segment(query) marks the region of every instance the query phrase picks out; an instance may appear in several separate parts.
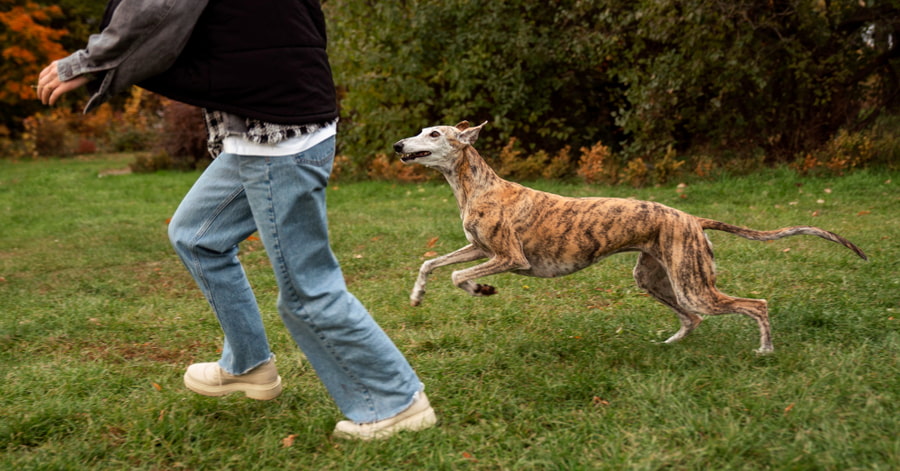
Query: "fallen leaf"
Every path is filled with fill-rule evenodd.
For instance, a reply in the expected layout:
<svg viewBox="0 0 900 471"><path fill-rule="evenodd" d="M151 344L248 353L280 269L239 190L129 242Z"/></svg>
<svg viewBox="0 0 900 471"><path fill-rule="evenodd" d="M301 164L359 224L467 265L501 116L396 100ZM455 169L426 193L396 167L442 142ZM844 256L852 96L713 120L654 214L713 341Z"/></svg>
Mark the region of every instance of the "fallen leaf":
<svg viewBox="0 0 900 471"><path fill-rule="evenodd" d="M610 405L609 401L606 400L598 396L594 396L592 399L592 404L595 406L608 406Z"/></svg>
<svg viewBox="0 0 900 471"><path fill-rule="evenodd" d="M791 205L796 205L800 202L796 201L792 201L787 204Z"/></svg>
<svg viewBox="0 0 900 471"><path fill-rule="evenodd" d="M788 413L794 408L795 404L793 403L789 404L784 410L785 415L786 414Z"/></svg>
<svg viewBox="0 0 900 471"><path fill-rule="evenodd" d="M468 452L463 452L462 455L463 458L467 460L472 462L476 462L478 461L473 455Z"/></svg>
<svg viewBox="0 0 900 471"><path fill-rule="evenodd" d="M781 251L785 253L790 251L791 250L790 248L786 248Z"/></svg>
<svg viewBox="0 0 900 471"><path fill-rule="evenodd" d="M865 210L858 212L857 215L858 216L866 215L871 214L871 211Z"/></svg>
<svg viewBox="0 0 900 471"><path fill-rule="evenodd" d="M811 214L812 217L816 217L819 216L819 212L820 211L816 210Z"/></svg>
<svg viewBox="0 0 900 471"><path fill-rule="evenodd" d="M294 442L297 435L293 434L291 434L281 440L282 444L282 447L285 448L292 446Z"/></svg>
<svg viewBox="0 0 900 471"><path fill-rule="evenodd" d="M162 391L162 387L157 383L156 382L152 382L152 387L158 391Z"/></svg>
<svg viewBox="0 0 900 471"><path fill-rule="evenodd" d="M438 252L434 251L428 251L423 254L424 257L433 257L438 255Z"/></svg>
<svg viewBox="0 0 900 471"><path fill-rule="evenodd" d="M256 236L252 235L250 236L248 236L246 240L249 241L257 241L261 240Z"/></svg>
<svg viewBox="0 0 900 471"><path fill-rule="evenodd" d="M824 204L825 202L825 200L823 199L818 199L816 202L819 204Z"/></svg>
<svg viewBox="0 0 900 471"><path fill-rule="evenodd" d="M832 189L828 188L825 188L824 191L826 194L830 194L832 193Z"/></svg>
<svg viewBox="0 0 900 471"><path fill-rule="evenodd" d="M435 245L439 239L439 237L434 237L430 238L426 245L427 248L431 248L435 246Z"/></svg>
<svg viewBox="0 0 900 471"><path fill-rule="evenodd" d="M363 257L363 255L361 254L354 254L353 257L355 259L362 259Z"/></svg>

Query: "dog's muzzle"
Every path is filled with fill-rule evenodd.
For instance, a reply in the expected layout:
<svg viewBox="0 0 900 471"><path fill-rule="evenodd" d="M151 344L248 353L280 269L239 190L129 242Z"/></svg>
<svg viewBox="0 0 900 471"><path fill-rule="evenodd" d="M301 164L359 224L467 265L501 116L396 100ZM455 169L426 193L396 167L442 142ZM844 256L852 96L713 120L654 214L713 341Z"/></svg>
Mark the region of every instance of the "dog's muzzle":
<svg viewBox="0 0 900 471"><path fill-rule="evenodd" d="M411 152L404 152L404 146L402 141L397 143L393 146L396 154L400 156L400 160L404 162L409 162L419 158L425 157L431 155L431 152L427 151Z"/></svg>

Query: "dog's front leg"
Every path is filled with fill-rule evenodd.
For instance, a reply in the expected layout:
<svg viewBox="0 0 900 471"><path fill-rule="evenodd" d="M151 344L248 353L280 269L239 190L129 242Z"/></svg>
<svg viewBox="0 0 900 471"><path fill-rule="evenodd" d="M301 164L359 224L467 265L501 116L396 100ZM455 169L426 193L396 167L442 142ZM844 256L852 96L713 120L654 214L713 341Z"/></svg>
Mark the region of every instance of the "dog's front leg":
<svg viewBox="0 0 900 471"><path fill-rule="evenodd" d="M451 253L432 259L426 261L422 264L410 298L412 307L420 304L425 293L425 287L428 275L436 268L447 265L472 261L484 258L487 256L482 250L470 244L462 248Z"/></svg>
<svg viewBox="0 0 900 471"><path fill-rule="evenodd" d="M477 283L471 280L482 277L513 270L526 270L530 268L528 261L523 258L521 260L505 257L495 256L486 262L469 268L453 272L452 277L453 284L474 296L487 296L496 294L496 290L493 286L484 284Z"/></svg>

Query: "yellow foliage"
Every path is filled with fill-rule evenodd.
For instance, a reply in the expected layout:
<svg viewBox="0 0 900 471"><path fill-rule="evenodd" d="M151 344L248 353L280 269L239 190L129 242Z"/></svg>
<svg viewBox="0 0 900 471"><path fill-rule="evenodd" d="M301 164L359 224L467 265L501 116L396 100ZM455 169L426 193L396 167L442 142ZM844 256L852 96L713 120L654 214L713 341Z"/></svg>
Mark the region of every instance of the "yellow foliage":
<svg viewBox="0 0 900 471"><path fill-rule="evenodd" d="M677 152L670 144L667 148L663 158L654 162L653 171L653 179L655 183L660 184L666 183L673 177L678 175L680 167L684 165L684 161L677 160L676 157Z"/></svg>
<svg viewBox="0 0 900 471"><path fill-rule="evenodd" d="M571 146L566 146L560 150L551 158L549 163L543 170L541 176L546 179L555 179L564 177L568 175L572 166L571 159Z"/></svg>
<svg viewBox="0 0 900 471"><path fill-rule="evenodd" d="M615 184L618 179L618 165L613 161L610 148L599 141L589 148L582 147L580 150L581 154L577 171L577 175L584 181L589 184L598 183Z"/></svg>
<svg viewBox="0 0 900 471"><path fill-rule="evenodd" d="M800 174L825 173L842 176L845 171L864 166L875 158L875 146L871 137L863 132L849 132L842 129L827 143L817 151L805 154L802 160L796 162L792 165Z"/></svg>
<svg viewBox="0 0 900 471"><path fill-rule="evenodd" d="M642 158L638 157L629 161L621 174L621 181L626 182L635 187L639 187L645 185L648 179L649 173L648 167Z"/></svg>
<svg viewBox="0 0 900 471"><path fill-rule="evenodd" d="M413 165L405 164L398 159L391 159L386 154L378 153L369 166L368 173L369 177L376 180L396 181L407 182L418 182L427 180L433 176L421 165Z"/></svg>

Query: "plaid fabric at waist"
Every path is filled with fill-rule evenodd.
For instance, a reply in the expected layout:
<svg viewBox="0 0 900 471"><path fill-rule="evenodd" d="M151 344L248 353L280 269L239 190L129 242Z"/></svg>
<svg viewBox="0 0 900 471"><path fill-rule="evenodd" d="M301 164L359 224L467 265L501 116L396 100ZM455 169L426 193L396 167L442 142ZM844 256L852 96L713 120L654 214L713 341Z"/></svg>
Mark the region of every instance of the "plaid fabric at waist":
<svg viewBox="0 0 900 471"><path fill-rule="evenodd" d="M206 123L208 134L207 148L214 159L221 153L223 140L229 136L240 136L249 141L258 144L275 144L301 135L313 133L335 121L301 125L292 125L271 123L251 118L244 118L233 114L215 110L202 109Z"/></svg>

